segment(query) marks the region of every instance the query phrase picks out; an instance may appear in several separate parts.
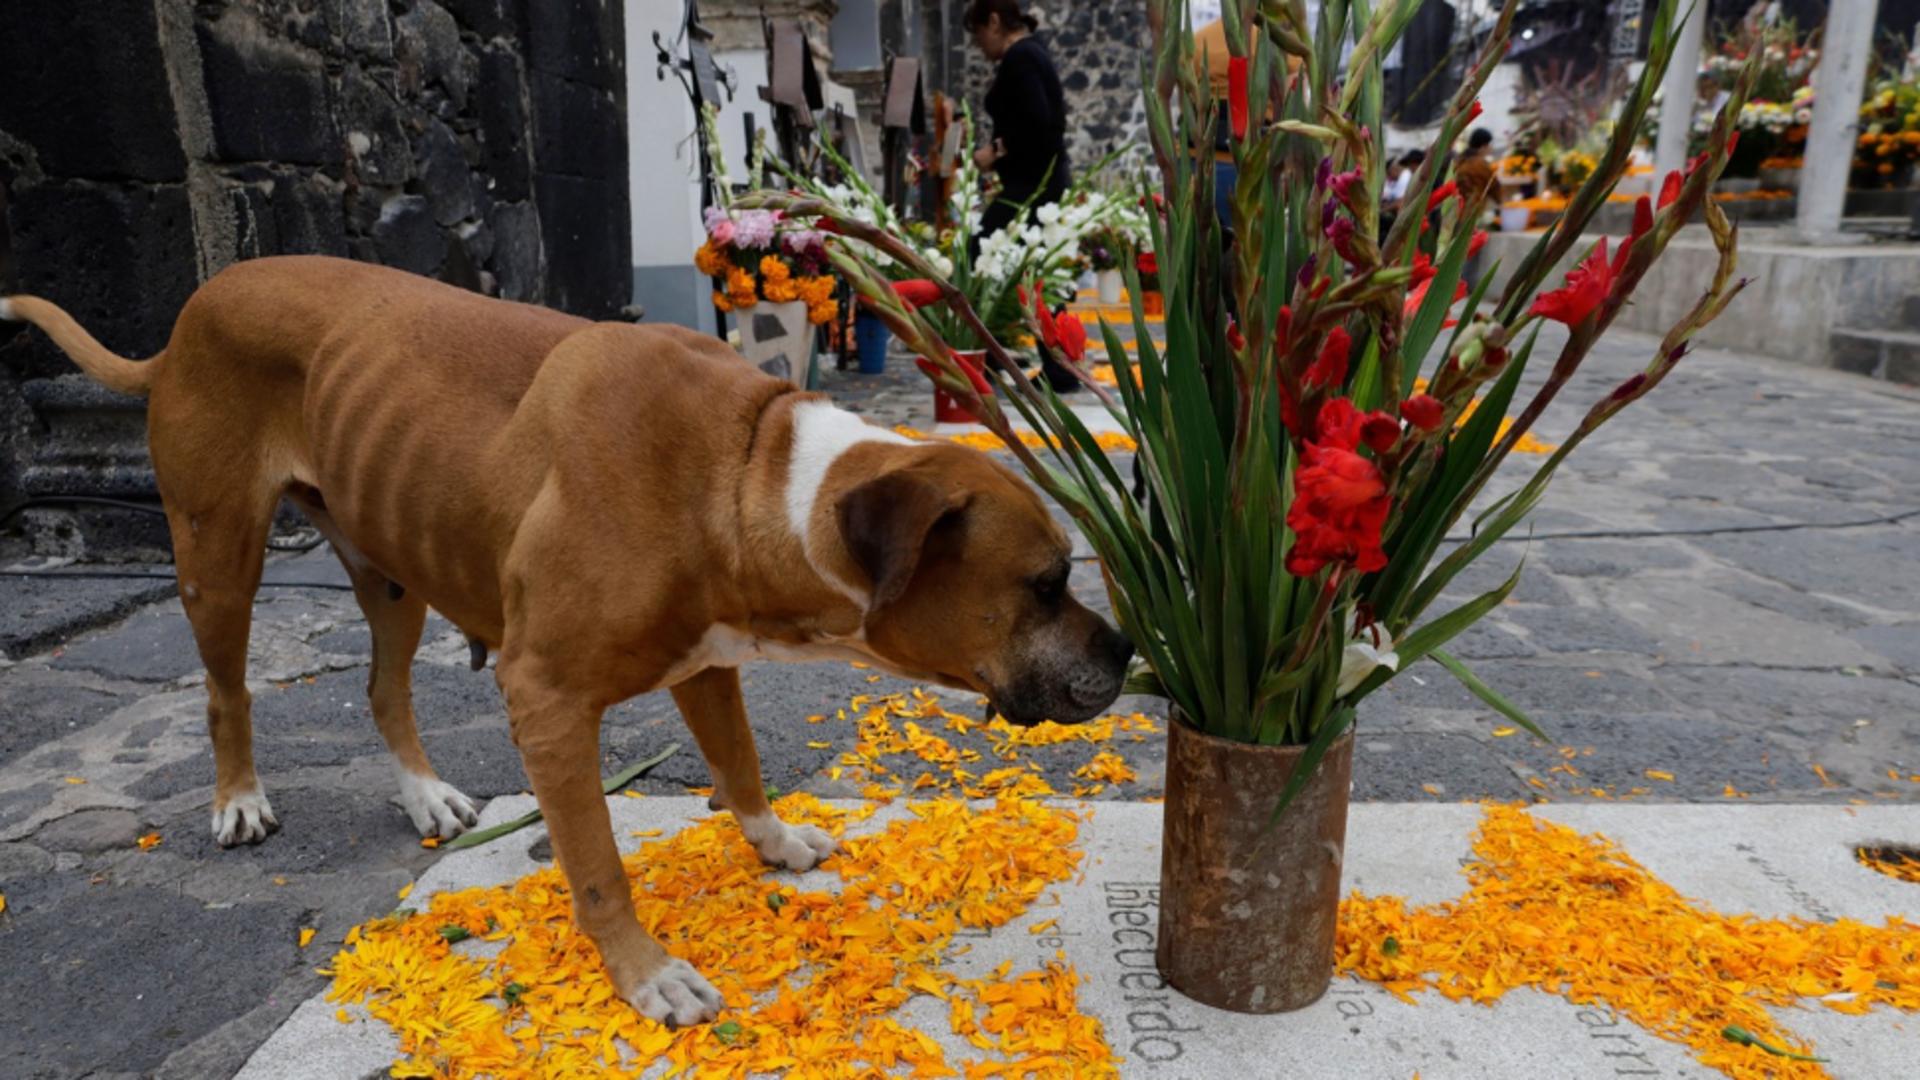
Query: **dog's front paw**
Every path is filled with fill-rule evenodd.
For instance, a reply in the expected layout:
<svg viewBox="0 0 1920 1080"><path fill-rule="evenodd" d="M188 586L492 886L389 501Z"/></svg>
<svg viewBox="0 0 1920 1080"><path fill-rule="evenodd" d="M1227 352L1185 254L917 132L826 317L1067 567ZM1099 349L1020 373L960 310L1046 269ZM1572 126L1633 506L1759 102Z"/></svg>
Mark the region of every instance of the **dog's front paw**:
<svg viewBox="0 0 1920 1080"><path fill-rule="evenodd" d="M624 995L636 1011L671 1028L712 1021L722 1008L722 996L700 973L684 960L673 958L651 977L643 980Z"/></svg>
<svg viewBox="0 0 1920 1080"><path fill-rule="evenodd" d="M478 814L471 800L457 789L436 777L424 776L401 770L400 791L394 801L405 810L414 826L423 837L454 838L477 822Z"/></svg>
<svg viewBox="0 0 1920 1080"><path fill-rule="evenodd" d="M741 820L743 831L764 862L769 865L803 872L812 869L836 851L839 844L832 835L813 825L790 825L771 815L762 818Z"/></svg>
<svg viewBox="0 0 1920 1080"><path fill-rule="evenodd" d="M229 797L223 804L216 798L212 813L212 833L217 843L224 847L231 847L242 843L253 844L261 842L271 833L278 830L279 824L263 791L257 788Z"/></svg>

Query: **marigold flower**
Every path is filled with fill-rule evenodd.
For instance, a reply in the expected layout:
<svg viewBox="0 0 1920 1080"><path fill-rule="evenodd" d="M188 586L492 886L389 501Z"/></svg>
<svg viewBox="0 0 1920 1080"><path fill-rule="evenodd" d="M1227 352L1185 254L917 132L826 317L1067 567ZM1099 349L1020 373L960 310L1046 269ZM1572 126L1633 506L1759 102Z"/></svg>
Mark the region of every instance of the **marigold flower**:
<svg viewBox="0 0 1920 1080"><path fill-rule="evenodd" d="M1615 268L1608 263L1607 249L1608 241L1604 236L1586 260L1567 274L1565 287L1537 296L1530 309L1530 313L1573 327L1583 323L1605 300L1615 277Z"/></svg>
<svg viewBox="0 0 1920 1080"><path fill-rule="evenodd" d="M711 295L711 300L714 307L722 313L727 313L733 311L733 305L727 294L716 289Z"/></svg>
<svg viewBox="0 0 1920 1080"><path fill-rule="evenodd" d="M789 279L792 271L785 261L774 255L766 255L759 261L759 269L762 277L770 282Z"/></svg>
<svg viewBox="0 0 1920 1080"><path fill-rule="evenodd" d="M821 303L810 305L808 315L810 323L814 325L823 325L833 322L839 315L839 305L837 300L829 299Z"/></svg>
<svg viewBox="0 0 1920 1080"><path fill-rule="evenodd" d="M694 260L698 271L710 277L724 277L731 264L723 253L716 248L712 242L708 241L702 244L696 251Z"/></svg>

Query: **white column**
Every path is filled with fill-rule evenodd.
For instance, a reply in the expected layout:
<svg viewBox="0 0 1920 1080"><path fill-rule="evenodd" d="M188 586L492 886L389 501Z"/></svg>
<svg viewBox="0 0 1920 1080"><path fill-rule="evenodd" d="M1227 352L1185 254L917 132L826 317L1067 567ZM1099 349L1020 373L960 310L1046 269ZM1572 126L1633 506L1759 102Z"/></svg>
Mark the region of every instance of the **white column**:
<svg viewBox="0 0 1920 1080"><path fill-rule="evenodd" d="M1700 0L1680 27L1673 57L1662 79L1662 97L1655 157L1655 181L1685 164L1695 105L1704 30L1707 21L1706 2ZM1648 3L1646 16L1651 16L1655 3Z"/></svg>
<svg viewBox="0 0 1920 1080"><path fill-rule="evenodd" d="M1797 233L1807 243L1833 243L1840 238L1843 209L1859 125L1858 118L1879 0L1851 0L1831 5L1820 43L1821 57L1812 82L1815 99L1797 197Z"/></svg>

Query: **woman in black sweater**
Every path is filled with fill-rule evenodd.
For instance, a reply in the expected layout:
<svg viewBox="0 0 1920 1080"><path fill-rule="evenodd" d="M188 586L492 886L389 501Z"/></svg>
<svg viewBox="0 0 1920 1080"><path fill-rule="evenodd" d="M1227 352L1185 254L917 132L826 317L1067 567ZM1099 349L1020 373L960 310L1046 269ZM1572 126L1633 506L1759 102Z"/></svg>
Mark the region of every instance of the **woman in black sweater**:
<svg viewBox="0 0 1920 1080"><path fill-rule="evenodd" d="M975 162L982 170L993 169L1001 181L1001 192L982 214L980 229L972 244L977 253L980 241L1014 222L1024 204L1030 210L1059 200L1070 185L1069 164L1065 145L1066 105L1062 85L1051 57L1037 38L1038 20L1021 12L1019 0L972 0L964 20L975 44L997 68L983 103L994 128L992 141L974 151ZM1055 392L1066 393L1080 388L1079 379L1041 346L1042 367Z"/></svg>
<svg viewBox="0 0 1920 1080"><path fill-rule="evenodd" d="M992 141L974 152L977 166L996 171L1002 185L1001 194L983 213L980 236L990 235L1014 220L1019 206L1031 200L1034 206L1057 201L1071 184L1065 143L1066 105L1061 82L1051 57L1036 36L1037 20L1021 12L1019 0L973 0L964 19L975 44L997 68L984 105L994 128Z"/></svg>

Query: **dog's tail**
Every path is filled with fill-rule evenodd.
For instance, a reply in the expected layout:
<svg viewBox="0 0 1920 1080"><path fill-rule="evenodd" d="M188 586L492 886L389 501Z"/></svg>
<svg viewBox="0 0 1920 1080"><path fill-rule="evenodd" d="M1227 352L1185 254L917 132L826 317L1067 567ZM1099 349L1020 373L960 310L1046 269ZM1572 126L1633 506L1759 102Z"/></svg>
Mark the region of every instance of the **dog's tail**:
<svg viewBox="0 0 1920 1080"><path fill-rule="evenodd" d="M153 371L152 362L138 362L119 356L103 346L63 309L49 301L30 295L0 296L0 320L28 322L40 328L88 375L111 390L132 396L145 396L150 388Z"/></svg>

